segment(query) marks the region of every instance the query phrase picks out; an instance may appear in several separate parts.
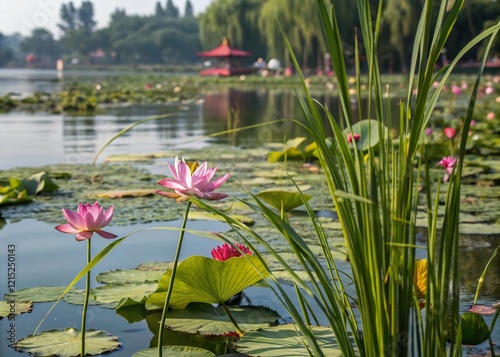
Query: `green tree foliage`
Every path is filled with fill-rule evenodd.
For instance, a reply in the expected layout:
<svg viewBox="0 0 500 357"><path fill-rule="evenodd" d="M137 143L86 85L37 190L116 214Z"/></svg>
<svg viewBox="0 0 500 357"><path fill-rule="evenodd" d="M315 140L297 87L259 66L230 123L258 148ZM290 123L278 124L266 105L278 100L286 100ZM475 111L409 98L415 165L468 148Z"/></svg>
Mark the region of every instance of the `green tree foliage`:
<svg viewBox="0 0 500 357"><path fill-rule="evenodd" d="M185 4L184 15L184 17L194 17L194 10L192 4L190 0L187 0Z"/></svg>
<svg viewBox="0 0 500 357"><path fill-rule="evenodd" d="M44 60L53 61L60 57L61 51L60 47L57 41L55 41L51 32L43 28L36 28L32 30L31 36L24 38L20 45L21 50L27 53L32 53L38 58Z"/></svg>
<svg viewBox="0 0 500 357"><path fill-rule="evenodd" d="M93 30L96 24L94 20L94 14L93 3L90 1L83 1L80 8L78 10L78 16L80 27L89 30Z"/></svg>
<svg viewBox="0 0 500 357"><path fill-rule="evenodd" d="M155 6L155 15L158 16L164 16L165 14L165 12L160 2L158 1Z"/></svg>
<svg viewBox="0 0 500 357"><path fill-rule="evenodd" d="M67 4L63 4L61 7L60 14L62 23L58 24L58 26L61 30L65 31L70 30L76 30L78 21L77 16L77 10L74 5L72 1Z"/></svg>
<svg viewBox="0 0 500 357"><path fill-rule="evenodd" d="M266 0L216 0L209 6L204 14L200 15L200 40L203 48L208 49L212 48L220 44L223 37L226 36L230 39L232 45L252 52L255 57L261 57L265 55L265 41L259 29L258 24L261 9Z"/></svg>
<svg viewBox="0 0 500 357"><path fill-rule="evenodd" d="M165 9L165 16L170 17L176 18L179 17L179 9L174 5L172 0L167 0L167 1Z"/></svg>

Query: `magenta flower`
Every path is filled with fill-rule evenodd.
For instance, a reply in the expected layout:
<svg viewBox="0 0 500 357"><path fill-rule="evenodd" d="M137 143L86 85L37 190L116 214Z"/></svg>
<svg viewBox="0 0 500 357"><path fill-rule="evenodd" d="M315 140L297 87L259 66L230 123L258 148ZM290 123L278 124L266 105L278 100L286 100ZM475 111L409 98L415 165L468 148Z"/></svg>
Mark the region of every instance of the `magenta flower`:
<svg viewBox="0 0 500 357"><path fill-rule="evenodd" d="M450 156L446 157L443 157L442 160L437 163L437 165L442 165L445 170L445 174L443 180L444 182L448 182L451 174L457 161L458 160L454 157Z"/></svg>
<svg viewBox="0 0 500 357"><path fill-rule="evenodd" d="M68 223L56 226L55 229L61 232L71 234L76 234L76 241L82 241L91 238L94 232L104 238L109 239L117 237L117 235L101 230L111 222L113 214L114 208L112 205L106 210L96 202L93 205L89 204L79 204L76 212L65 208L61 209Z"/></svg>
<svg viewBox="0 0 500 357"><path fill-rule="evenodd" d="M434 131L430 128L426 128L425 130L425 134L428 136L431 136L433 132Z"/></svg>
<svg viewBox="0 0 500 357"><path fill-rule="evenodd" d="M360 139L360 134L356 133L353 135L352 136L349 132L349 134L347 134L347 139L348 143L352 143L353 141L358 142Z"/></svg>
<svg viewBox="0 0 500 357"><path fill-rule="evenodd" d="M456 134L456 130L455 129L450 127L445 127L443 131L445 136L450 139L454 138Z"/></svg>
<svg viewBox="0 0 500 357"><path fill-rule="evenodd" d="M183 160L179 160L176 156L174 165L169 164L170 170L174 178L166 178L158 181L158 184L171 189L175 192L167 192L156 190L155 192L163 196L170 198L176 198L178 202L186 200L191 196L207 200L219 200L227 197L227 194L213 192L225 182L231 176L227 174L211 181L218 168L207 168L207 162L203 163L192 172L189 166Z"/></svg>
<svg viewBox="0 0 500 357"><path fill-rule="evenodd" d="M461 93L461 88L458 86L454 84L451 86L451 90L454 95L460 95Z"/></svg>
<svg viewBox="0 0 500 357"><path fill-rule="evenodd" d="M242 255L240 251L244 254L252 254L251 250L242 244L236 244L237 248L224 242L223 246L218 246L211 251L212 256L215 260L224 261L229 259L233 257L239 257Z"/></svg>

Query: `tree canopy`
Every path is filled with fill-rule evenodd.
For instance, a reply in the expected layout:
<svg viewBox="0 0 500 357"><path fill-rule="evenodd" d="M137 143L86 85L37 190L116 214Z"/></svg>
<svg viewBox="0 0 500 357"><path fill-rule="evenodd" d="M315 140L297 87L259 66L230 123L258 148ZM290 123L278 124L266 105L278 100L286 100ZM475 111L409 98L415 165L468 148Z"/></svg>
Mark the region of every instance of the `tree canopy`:
<svg viewBox="0 0 500 357"><path fill-rule="evenodd" d="M105 53L108 63L163 63L184 64L197 62L196 52L219 46L223 37L229 38L232 46L252 52L253 59L260 57L267 59L276 58L286 65L290 64L288 51L282 38L285 34L301 65L310 68L321 68L327 48L317 6L317 0L213 0L203 14L195 15L192 0L185 0L182 14L171 0L158 0L150 15L141 16L129 14L123 9L117 9L111 14L108 26L97 29L92 1L82 1L77 8L72 1L61 5L59 27L63 34L57 42L45 29L37 29L23 41L22 50L44 56L58 56L62 50L63 55L86 59L93 53ZM404 71L411 56L412 45L424 0L384 0L381 19L378 54L383 67ZM446 53L442 59L452 58L477 34L500 19L500 0L469 0L465 4L446 45ZM331 3L336 13L346 59L352 64L354 54L355 30L359 25L356 1L324 0ZM479 46L468 53L466 59L476 60L482 51ZM4 45L0 49L3 62L13 54ZM500 36L495 43L493 54L500 55ZM360 42L360 52L363 57L363 44Z"/></svg>

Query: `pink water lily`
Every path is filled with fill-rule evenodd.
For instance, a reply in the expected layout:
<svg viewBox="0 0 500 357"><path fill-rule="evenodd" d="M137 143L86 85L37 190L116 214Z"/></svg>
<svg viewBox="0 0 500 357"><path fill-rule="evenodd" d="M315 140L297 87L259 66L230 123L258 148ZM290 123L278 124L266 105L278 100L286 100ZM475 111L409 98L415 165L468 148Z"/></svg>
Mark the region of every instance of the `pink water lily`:
<svg viewBox="0 0 500 357"><path fill-rule="evenodd" d="M437 163L437 165L442 165L445 170L445 174L443 180L445 182L449 181L450 176L453 171L455 165L457 161L458 160L454 157L450 156L446 157L443 157L442 160Z"/></svg>
<svg viewBox="0 0 500 357"><path fill-rule="evenodd" d="M219 187L231 176L226 174L212 181L211 181L218 167L209 168L206 161L192 172L189 166L183 160L179 160L176 156L174 165L169 164L170 170L174 178L166 178L158 181L158 184L170 189L174 190L174 192L167 192L156 190L155 192L163 196L170 198L176 198L178 202L186 200L191 196L207 200L219 200L229 196L226 194L213 192Z"/></svg>
<svg viewBox="0 0 500 357"><path fill-rule="evenodd" d="M236 247L225 243L221 246L218 246L211 251L212 256L215 260L224 261L229 259L233 257L239 257L243 254L252 254L251 250L247 247L242 244L236 244Z"/></svg>
<svg viewBox="0 0 500 357"><path fill-rule="evenodd" d="M76 212L63 207L62 211L68 223L56 226L55 229L61 232L71 234L76 234L76 241L82 241L91 238L94 232L104 238L109 239L117 237L117 235L111 233L103 230L102 229L110 223L112 219L114 208L112 205L106 210L96 202L93 204L79 204Z"/></svg>

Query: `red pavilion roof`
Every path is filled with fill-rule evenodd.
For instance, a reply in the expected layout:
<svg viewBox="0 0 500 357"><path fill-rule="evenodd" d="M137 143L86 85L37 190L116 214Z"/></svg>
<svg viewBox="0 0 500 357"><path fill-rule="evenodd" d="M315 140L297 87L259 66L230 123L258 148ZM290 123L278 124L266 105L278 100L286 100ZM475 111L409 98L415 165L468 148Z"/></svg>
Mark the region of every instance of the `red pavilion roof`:
<svg viewBox="0 0 500 357"><path fill-rule="evenodd" d="M199 52L196 54L200 57L247 57L251 55L251 52L247 51L239 50L234 48L229 45L229 40L226 38L224 38L221 45L209 51Z"/></svg>

